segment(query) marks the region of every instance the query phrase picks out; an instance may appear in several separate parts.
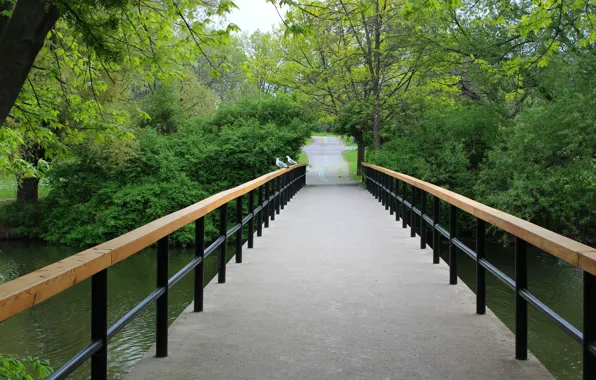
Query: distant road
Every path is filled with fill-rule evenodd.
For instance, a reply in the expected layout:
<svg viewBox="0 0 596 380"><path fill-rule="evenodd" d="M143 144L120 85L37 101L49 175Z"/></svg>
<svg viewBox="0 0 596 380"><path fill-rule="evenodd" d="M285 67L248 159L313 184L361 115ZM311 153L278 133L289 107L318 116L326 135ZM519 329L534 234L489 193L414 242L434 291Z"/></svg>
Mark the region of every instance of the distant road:
<svg viewBox="0 0 596 380"><path fill-rule="evenodd" d="M350 178L348 165L342 156L342 152L348 150L354 150L356 147L349 147L344 144L341 138L337 137L331 137L313 136L313 143L303 148L307 155L311 166L307 172L307 185L331 185L354 184L355 182Z"/></svg>

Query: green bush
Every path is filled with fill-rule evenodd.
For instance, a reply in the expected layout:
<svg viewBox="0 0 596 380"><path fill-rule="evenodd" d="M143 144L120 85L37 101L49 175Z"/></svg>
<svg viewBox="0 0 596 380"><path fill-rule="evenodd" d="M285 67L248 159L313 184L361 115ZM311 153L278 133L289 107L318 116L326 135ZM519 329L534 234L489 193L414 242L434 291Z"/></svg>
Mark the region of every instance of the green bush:
<svg viewBox="0 0 596 380"><path fill-rule="evenodd" d="M0 227L2 238L37 238L42 232L40 224L41 218L41 210L46 208L44 200L40 200L40 205L38 210L33 204L25 205L13 201L9 201L0 203Z"/></svg>
<svg viewBox="0 0 596 380"><path fill-rule="evenodd" d="M5 355L0 354L0 379L13 380L21 380L44 379L53 373L53 370L50 366L49 361L40 359L35 357L21 357Z"/></svg>
<svg viewBox="0 0 596 380"><path fill-rule="evenodd" d="M179 122L175 112L165 115L162 108L157 107L159 122L142 124L137 131L135 144L108 142L94 149L84 146L77 148L75 157L54 164L49 178L52 189L40 211L40 219L30 220L29 214L21 212L12 225L29 228L29 236L40 236L49 242L78 246L88 246L100 243L204 199L210 195L241 184L275 169L275 157L283 158L287 155L297 157L304 140L310 133L312 119L307 111L287 97L248 100L220 109L214 118ZM179 245L191 244L194 240L193 226L188 226L171 235L171 243ZM215 231L217 214L207 219L207 232ZM120 157L114 161L108 157ZM230 214L235 211L231 205Z"/></svg>
<svg viewBox="0 0 596 380"><path fill-rule="evenodd" d="M596 234L596 217L592 209L596 203L596 162L594 158L596 143L596 94L589 97L576 93L569 93L548 104L538 105L521 113L513 126L503 130L504 138L502 143L492 151L477 180L475 191L479 200L488 204L566 235L589 242Z"/></svg>
<svg viewBox="0 0 596 380"><path fill-rule="evenodd" d="M469 105L469 106L446 109L432 109L418 112L417 118L405 123L399 123L399 128L394 128L394 133L378 152L370 152L368 159L371 162L431 182L469 196L473 195L474 176L497 139L501 118L501 110L495 107L480 105Z"/></svg>
<svg viewBox="0 0 596 380"><path fill-rule="evenodd" d="M385 127L385 143L379 151L369 153L368 161L426 180L578 240L592 245L596 230L596 217L592 211L596 200L596 91L593 83L593 74L596 69L593 59L577 57L582 66L573 67L558 58L536 76L532 102L517 110L490 102L480 103L460 100L459 104L449 107L434 108L430 105L410 109L409 113ZM461 228L474 227L471 222L460 224Z"/></svg>

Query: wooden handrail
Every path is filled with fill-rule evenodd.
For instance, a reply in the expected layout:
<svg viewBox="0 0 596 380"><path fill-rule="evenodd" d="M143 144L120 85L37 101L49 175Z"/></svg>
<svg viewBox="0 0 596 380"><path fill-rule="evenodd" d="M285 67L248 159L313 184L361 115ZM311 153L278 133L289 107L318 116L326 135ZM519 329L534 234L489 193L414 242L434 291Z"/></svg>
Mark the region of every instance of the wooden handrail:
<svg viewBox="0 0 596 380"><path fill-rule="evenodd" d="M136 253L175 231L196 220L232 200L251 191L285 173L306 165L300 164L292 166L288 169L280 169L228 190L216 194L185 208L165 216L125 234L30 273L4 284L0 285L0 322L5 320L57 294Z"/></svg>
<svg viewBox="0 0 596 380"><path fill-rule="evenodd" d="M378 166L362 162L363 166L379 171L423 190L453 205L466 212L518 237L544 251L569 263L574 266L592 274L596 276L596 249L566 237L527 221L502 211L493 208L451 191L413 177Z"/></svg>

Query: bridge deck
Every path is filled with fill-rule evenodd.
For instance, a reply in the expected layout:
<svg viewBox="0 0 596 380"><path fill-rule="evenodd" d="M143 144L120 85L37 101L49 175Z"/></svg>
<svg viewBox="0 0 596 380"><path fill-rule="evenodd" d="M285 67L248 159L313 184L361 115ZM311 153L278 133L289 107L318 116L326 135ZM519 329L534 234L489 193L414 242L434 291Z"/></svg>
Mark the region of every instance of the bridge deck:
<svg viewBox="0 0 596 380"><path fill-rule="evenodd" d="M228 263L228 284L211 283L205 291L205 312L195 314L190 307L174 322L169 331L169 358L156 359L151 349L129 376L133 379L466 379L548 379L553 378L535 358L520 362L513 358L513 335L490 311L484 316L475 315L475 294L464 285L448 286L448 267L444 264L432 265L431 250L419 250L419 239L414 239L364 190L358 187L307 187L301 191L255 243L255 249L245 251L243 264Z"/></svg>

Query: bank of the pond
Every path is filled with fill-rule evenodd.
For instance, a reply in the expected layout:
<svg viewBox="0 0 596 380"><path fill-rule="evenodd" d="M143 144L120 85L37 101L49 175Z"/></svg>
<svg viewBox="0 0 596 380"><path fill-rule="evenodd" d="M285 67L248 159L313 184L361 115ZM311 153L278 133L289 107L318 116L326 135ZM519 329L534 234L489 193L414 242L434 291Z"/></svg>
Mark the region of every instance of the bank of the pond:
<svg viewBox="0 0 596 380"><path fill-rule="evenodd" d="M51 360L52 366L58 367L89 342L90 324L90 284L88 280L0 324L0 352L22 355L34 355ZM547 254L534 250L529 251L529 286L531 291L546 304L577 327L581 328L582 291L581 272ZM109 317L111 324L129 310L154 289L156 268L154 249L146 249L109 269ZM545 318L530 308L529 323L530 330L529 341L531 350L559 380L581 380L581 355L580 346ZM154 309L150 308L110 341L109 351L110 379L122 379L154 342ZM0 242L0 281L7 281L59 260L74 253L76 249L48 245L38 242ZM510 329L514 330L514 296L512 291L492 276L487 274L487 304ZM170 290L170 320L173 321L192 299L192 276L188 276ZM493 244L487 250L487 259L512 277L514 270L513 246L507 249ZM183 249L170 249L170 275L185 265L194 257L193 248ZM459 277L474 290L475 286L475 263L460 252ZM207 282L215 275L217 266L215 254L206 260ZM73 375L73 379L87 379L89 369L87 364ZM442 246L442 258L447 259L447 246ZM233 246L229 246L229 254L233 256Z"/></svg>

